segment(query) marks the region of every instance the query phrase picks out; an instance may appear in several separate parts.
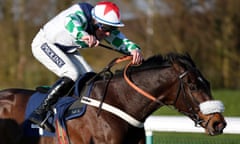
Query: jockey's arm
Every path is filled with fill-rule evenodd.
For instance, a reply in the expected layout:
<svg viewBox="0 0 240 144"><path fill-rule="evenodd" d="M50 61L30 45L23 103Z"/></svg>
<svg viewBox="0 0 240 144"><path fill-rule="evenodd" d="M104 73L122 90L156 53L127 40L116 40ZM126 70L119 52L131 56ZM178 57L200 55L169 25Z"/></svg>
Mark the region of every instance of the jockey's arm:
<svg viewBox="0 0 240 144"><path fill-rule="evenodd" d="M142 51L141 53L141 48L136 44L125 37L125 35L118 30L114 30L116 31L112 31L110 36L104 39L108 42L108 43L112 45L114 48L115 49L122 52L126 54L130 53L133 57L132 63L135 64L140 64L142 62L143 58Z"/></svg>

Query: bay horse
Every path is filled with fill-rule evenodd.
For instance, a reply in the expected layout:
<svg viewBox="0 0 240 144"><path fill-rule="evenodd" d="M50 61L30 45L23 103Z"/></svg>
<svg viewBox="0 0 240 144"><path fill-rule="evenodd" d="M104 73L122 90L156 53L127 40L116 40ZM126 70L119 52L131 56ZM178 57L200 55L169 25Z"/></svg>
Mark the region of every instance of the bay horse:
<svg viewBox="0 0 240 144"><path fill-rule="evenodd" d="M210 84L203 76L193 61L189 54L168 53L164 56L160 55L155 55L147 59L140 65L136 66L129 64L124 71L115 72L106 87L106 80L95 80L90 96L87 100L82 100L82 102L89 103L86 112L83 116L70 120L66 122L69 139L69 143L74 144L145 144L145 138L144 121L156 110L163 106L173 106L176 110L192 119L195 124L204 128L207 134L212 136L222 134L226 124L223 114L224 107L221 101L214 100L211 94ZM25 121L24 116L26 105L29 98L37 91L29 89L9 88L0 91L0 119L10 119L15 120L17 124L21 125ZM31 140L30 144L48 144L59 143L56 137L41 137L34 139L22 137L22 141L26 144ZM99 108L90 104L92 102L99 106L98 102L102 99L102 94L105 92L104 102L102 106L102 110L98 115Z"/></svg>

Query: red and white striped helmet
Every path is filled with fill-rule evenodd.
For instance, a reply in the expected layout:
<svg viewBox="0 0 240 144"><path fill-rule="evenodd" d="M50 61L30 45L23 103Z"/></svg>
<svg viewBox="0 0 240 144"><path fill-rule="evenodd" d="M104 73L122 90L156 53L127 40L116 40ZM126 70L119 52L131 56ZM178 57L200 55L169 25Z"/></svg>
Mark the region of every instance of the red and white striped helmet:
<svg viewBox="0 0 240 144"><path fill-rule="evenodd" d="M106 1L102 1L102 2L97 3L95 7L92 10L92 15L95 20L100 23L116 27L123 27L124 25L120 20L120 14L119 9L117 5L111 2Z"/></svg>

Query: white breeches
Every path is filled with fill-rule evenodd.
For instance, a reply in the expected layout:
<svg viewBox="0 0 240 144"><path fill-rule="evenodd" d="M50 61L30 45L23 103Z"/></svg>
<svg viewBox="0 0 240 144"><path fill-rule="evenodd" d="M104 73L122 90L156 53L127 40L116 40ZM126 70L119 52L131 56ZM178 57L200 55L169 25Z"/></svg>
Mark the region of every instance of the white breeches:
<svg viewBox="0 0 240 144"><path fill-rule="evenodd" d="M57 75L58 77L62 77L65 76L72 79L74 81L76 81L80 75L84 74L84 73L92 71L92 69L80 54L78 51L76 51L72 53L68 53L64 52L58 47L51 43L45 38L44 33L41 29L34 39L32 43L32 52L35 58L51 71Z"/></svg>

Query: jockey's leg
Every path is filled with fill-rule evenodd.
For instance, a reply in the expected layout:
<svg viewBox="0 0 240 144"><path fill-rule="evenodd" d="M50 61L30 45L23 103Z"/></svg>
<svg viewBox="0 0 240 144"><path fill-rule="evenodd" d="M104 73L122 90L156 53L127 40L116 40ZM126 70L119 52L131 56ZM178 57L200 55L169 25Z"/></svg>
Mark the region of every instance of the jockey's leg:
<svg viewBox="0 0 240 144"><path fill-rule="evenodd" d="M29 120L35 124L39 125L39 126L48 131L53 132L56 130L54 128L51 124L50 125L46 119L45 121L48 111L53 109L50 108L56 103L59 98L59 97L64 96L69 93L69 92L72 88L74 84L74 81L71 79L67 77L62 77L54 84L48 92L48 94L47 96L36 110L35 109L29 117Z"/></svg>

